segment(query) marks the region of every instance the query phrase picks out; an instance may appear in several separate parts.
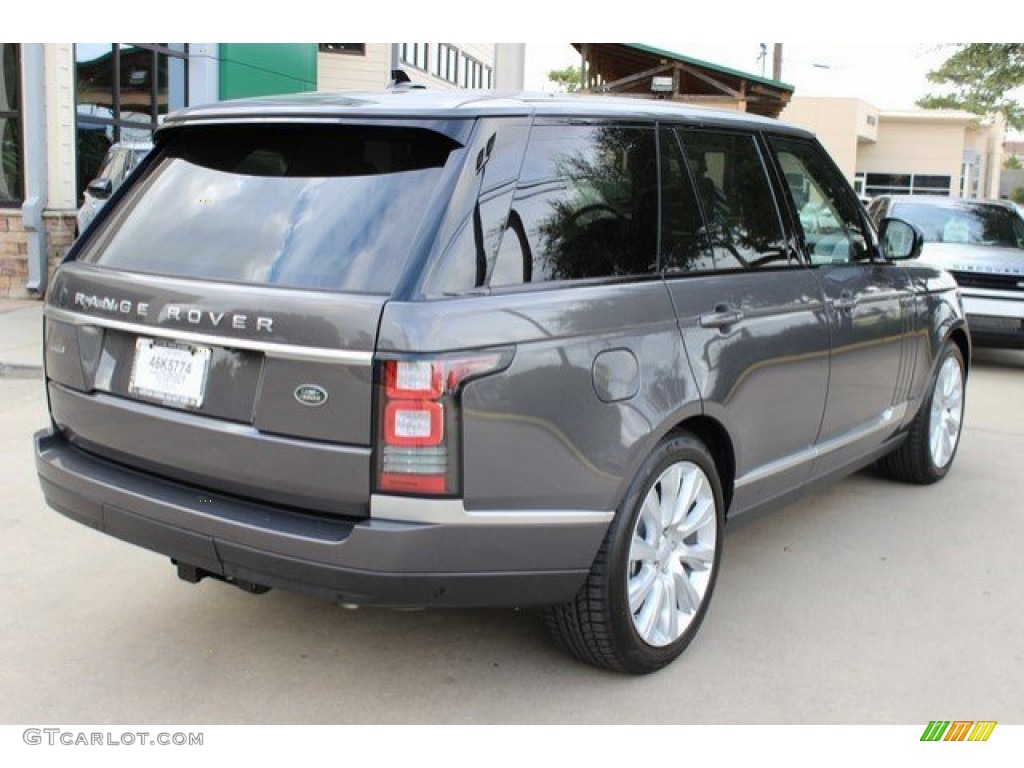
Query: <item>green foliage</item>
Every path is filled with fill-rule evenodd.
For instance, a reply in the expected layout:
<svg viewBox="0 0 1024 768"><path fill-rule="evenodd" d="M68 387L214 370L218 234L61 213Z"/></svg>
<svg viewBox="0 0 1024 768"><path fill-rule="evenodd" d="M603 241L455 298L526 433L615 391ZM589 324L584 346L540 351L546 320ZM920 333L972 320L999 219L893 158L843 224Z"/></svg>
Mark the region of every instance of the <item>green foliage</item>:
<svg viewBox="0 0 1024 768"><path fill-rule="evenodd" d="M571 93L576 92L580 89L580 70L574 66L570 66L559 70L552 70L548 72L548 80L557 85L563 90Z"/></svg>
<svg viewBox="0 0 1024 768"><path fill-rule="evenodd" d="M1020 204L1024 204L1024 187L1015 187L1010 194L1010 199L1016 203Z"/></svg>
<svg viewBox="0 0 1024 768"><path fill-rule="evenodd" d="M1004 157L1003 164L1003 168L1009 170L1019 170L1024 168L1024 163L1022 163L1021 158L1017 155L1009 154Z"/></svg>
<svg viewBox="0 0 1024 768"><path fill-rule="evenodd" d="M962 43L954 45L955 51L940 67L928 74L929 81L943 87L940 92L928 94L916 103L923 108L935 109L942 108L961 109L978 114L1003 113L1009 125L1018 129L1024 128L1024 111L1011 92L1024 85L1024 43Z"/></svg>

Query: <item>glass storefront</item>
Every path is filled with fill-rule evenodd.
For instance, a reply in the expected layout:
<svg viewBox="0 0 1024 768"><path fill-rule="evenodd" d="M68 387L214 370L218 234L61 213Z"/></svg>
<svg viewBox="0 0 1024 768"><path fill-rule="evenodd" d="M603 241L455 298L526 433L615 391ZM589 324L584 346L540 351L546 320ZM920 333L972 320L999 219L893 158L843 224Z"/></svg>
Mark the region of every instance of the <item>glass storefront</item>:
<svg viewBox="0 0 1024 768"><path fill-rule="evenodd" d="M19 45L10 43L0 43L0 207L19 205L23 199L23 149L21 119L21 97L19 54Z"/></svg>
<svg viewBox="0 0 1024 768"><path fill-rule="evenodd" d="M150 44L76 44L75 49L76 84L77 190L79 201L88 182L95 178L110 147L117 142L147 143L164 115L187 105L187 46L183 43L154 43Z"/></svg>
<svg viewBox="0 0 1024 768"><path fill-rule="evenodd" d="M865 173L864 178L864 192L870 197L886 194L947 196L951 194L951 177L946 175L902 174Z"/></svg>

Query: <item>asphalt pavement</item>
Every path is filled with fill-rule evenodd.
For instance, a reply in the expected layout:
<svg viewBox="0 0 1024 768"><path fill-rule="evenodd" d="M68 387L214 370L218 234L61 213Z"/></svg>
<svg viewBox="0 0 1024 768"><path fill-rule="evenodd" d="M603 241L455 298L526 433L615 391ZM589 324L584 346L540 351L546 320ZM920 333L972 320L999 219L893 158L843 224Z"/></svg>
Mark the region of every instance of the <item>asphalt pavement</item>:
<svg viewBox="0 0 1024 768"><path fill-rule="evenodd" d="M318 723L915 724L958 719L1024 723L1024 557L1024 510L1018 478L1024 457L1024 353L980 351L969 380L966 427L954 469L942 483L925 488L902 485L865 472L772 513L740 521L728 529L717 591L702 630L687 652L669 668L647 677L627 677L592 669L559 653L547 640L539 613L527 610L352 610L278 590L258 597L209 579L195 586L178 580L168 560L76 524L44 505L34 470L30 435L47 424L43 383L38 378L39 305L0 306L0 426L0 476L6 496L0 520L0 723L200 724L205 723Z"/></svg>

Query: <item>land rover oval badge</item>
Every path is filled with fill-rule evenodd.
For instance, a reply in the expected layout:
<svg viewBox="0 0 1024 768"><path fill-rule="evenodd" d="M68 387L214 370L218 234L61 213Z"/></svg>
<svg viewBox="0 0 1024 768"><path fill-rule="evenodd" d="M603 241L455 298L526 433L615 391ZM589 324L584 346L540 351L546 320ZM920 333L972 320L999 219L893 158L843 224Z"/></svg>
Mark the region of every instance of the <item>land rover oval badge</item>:
<svg viewBox="0 0 1024 768"><path fill-rule="evenodd" d="M322 405L328 400L328 394L325 389L317 385L309 384L305 384L296 388L294 392L294 397L300 404L311 407L317 407Z"/></svg>

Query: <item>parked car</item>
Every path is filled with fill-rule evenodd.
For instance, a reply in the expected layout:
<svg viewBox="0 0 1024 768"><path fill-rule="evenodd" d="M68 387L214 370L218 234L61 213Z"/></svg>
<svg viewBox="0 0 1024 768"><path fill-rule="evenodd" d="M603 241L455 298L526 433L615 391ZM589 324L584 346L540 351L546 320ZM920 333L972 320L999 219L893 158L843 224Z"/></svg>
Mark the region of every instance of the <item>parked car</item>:
<svg viewBox="0 0 1024 768"><path fill-rule="evenodd" d="M88 184L83 194L84 201L76 216L76 236L85 230L88 225L107 201L152 148L152 142L120 142L112 145L106 154L97 177Z"/></svg>
<svg viewBox="0 0 1024 768"><path fill-rule="evenodd" d="M278 586L353 605L543 606L553 640L577 658L614 670L643 674L667 665L690 643L704 619L720 568L725 520L787 499L876 461L891 477L926 485L948 474L958 446L970 349L955 282L942 270L916 261L920 233L894 218L875 228L841 173L809 132L770 120L661 102L592 98L419 92L230 101L177 113L157 132L154 154L103 218L80 238L54 276L45 309L46 382L52 425L36 435L37 468L47 503L70 518L170 557L185 581L214 577L255 592ZM831 223L824 230L803 231L795 189Z"/></svg>
<svg viewBox="0 0 1024 768"><path fill-rule="evenodd" d="M1024 221L1012 203L925 196L882 196L871 205L870 212L877 222L893 215L911 223L922 231L925 242L920 259L950 271L959 285L973 340L979 345L1014 347L1024 347Z"/></svg>

